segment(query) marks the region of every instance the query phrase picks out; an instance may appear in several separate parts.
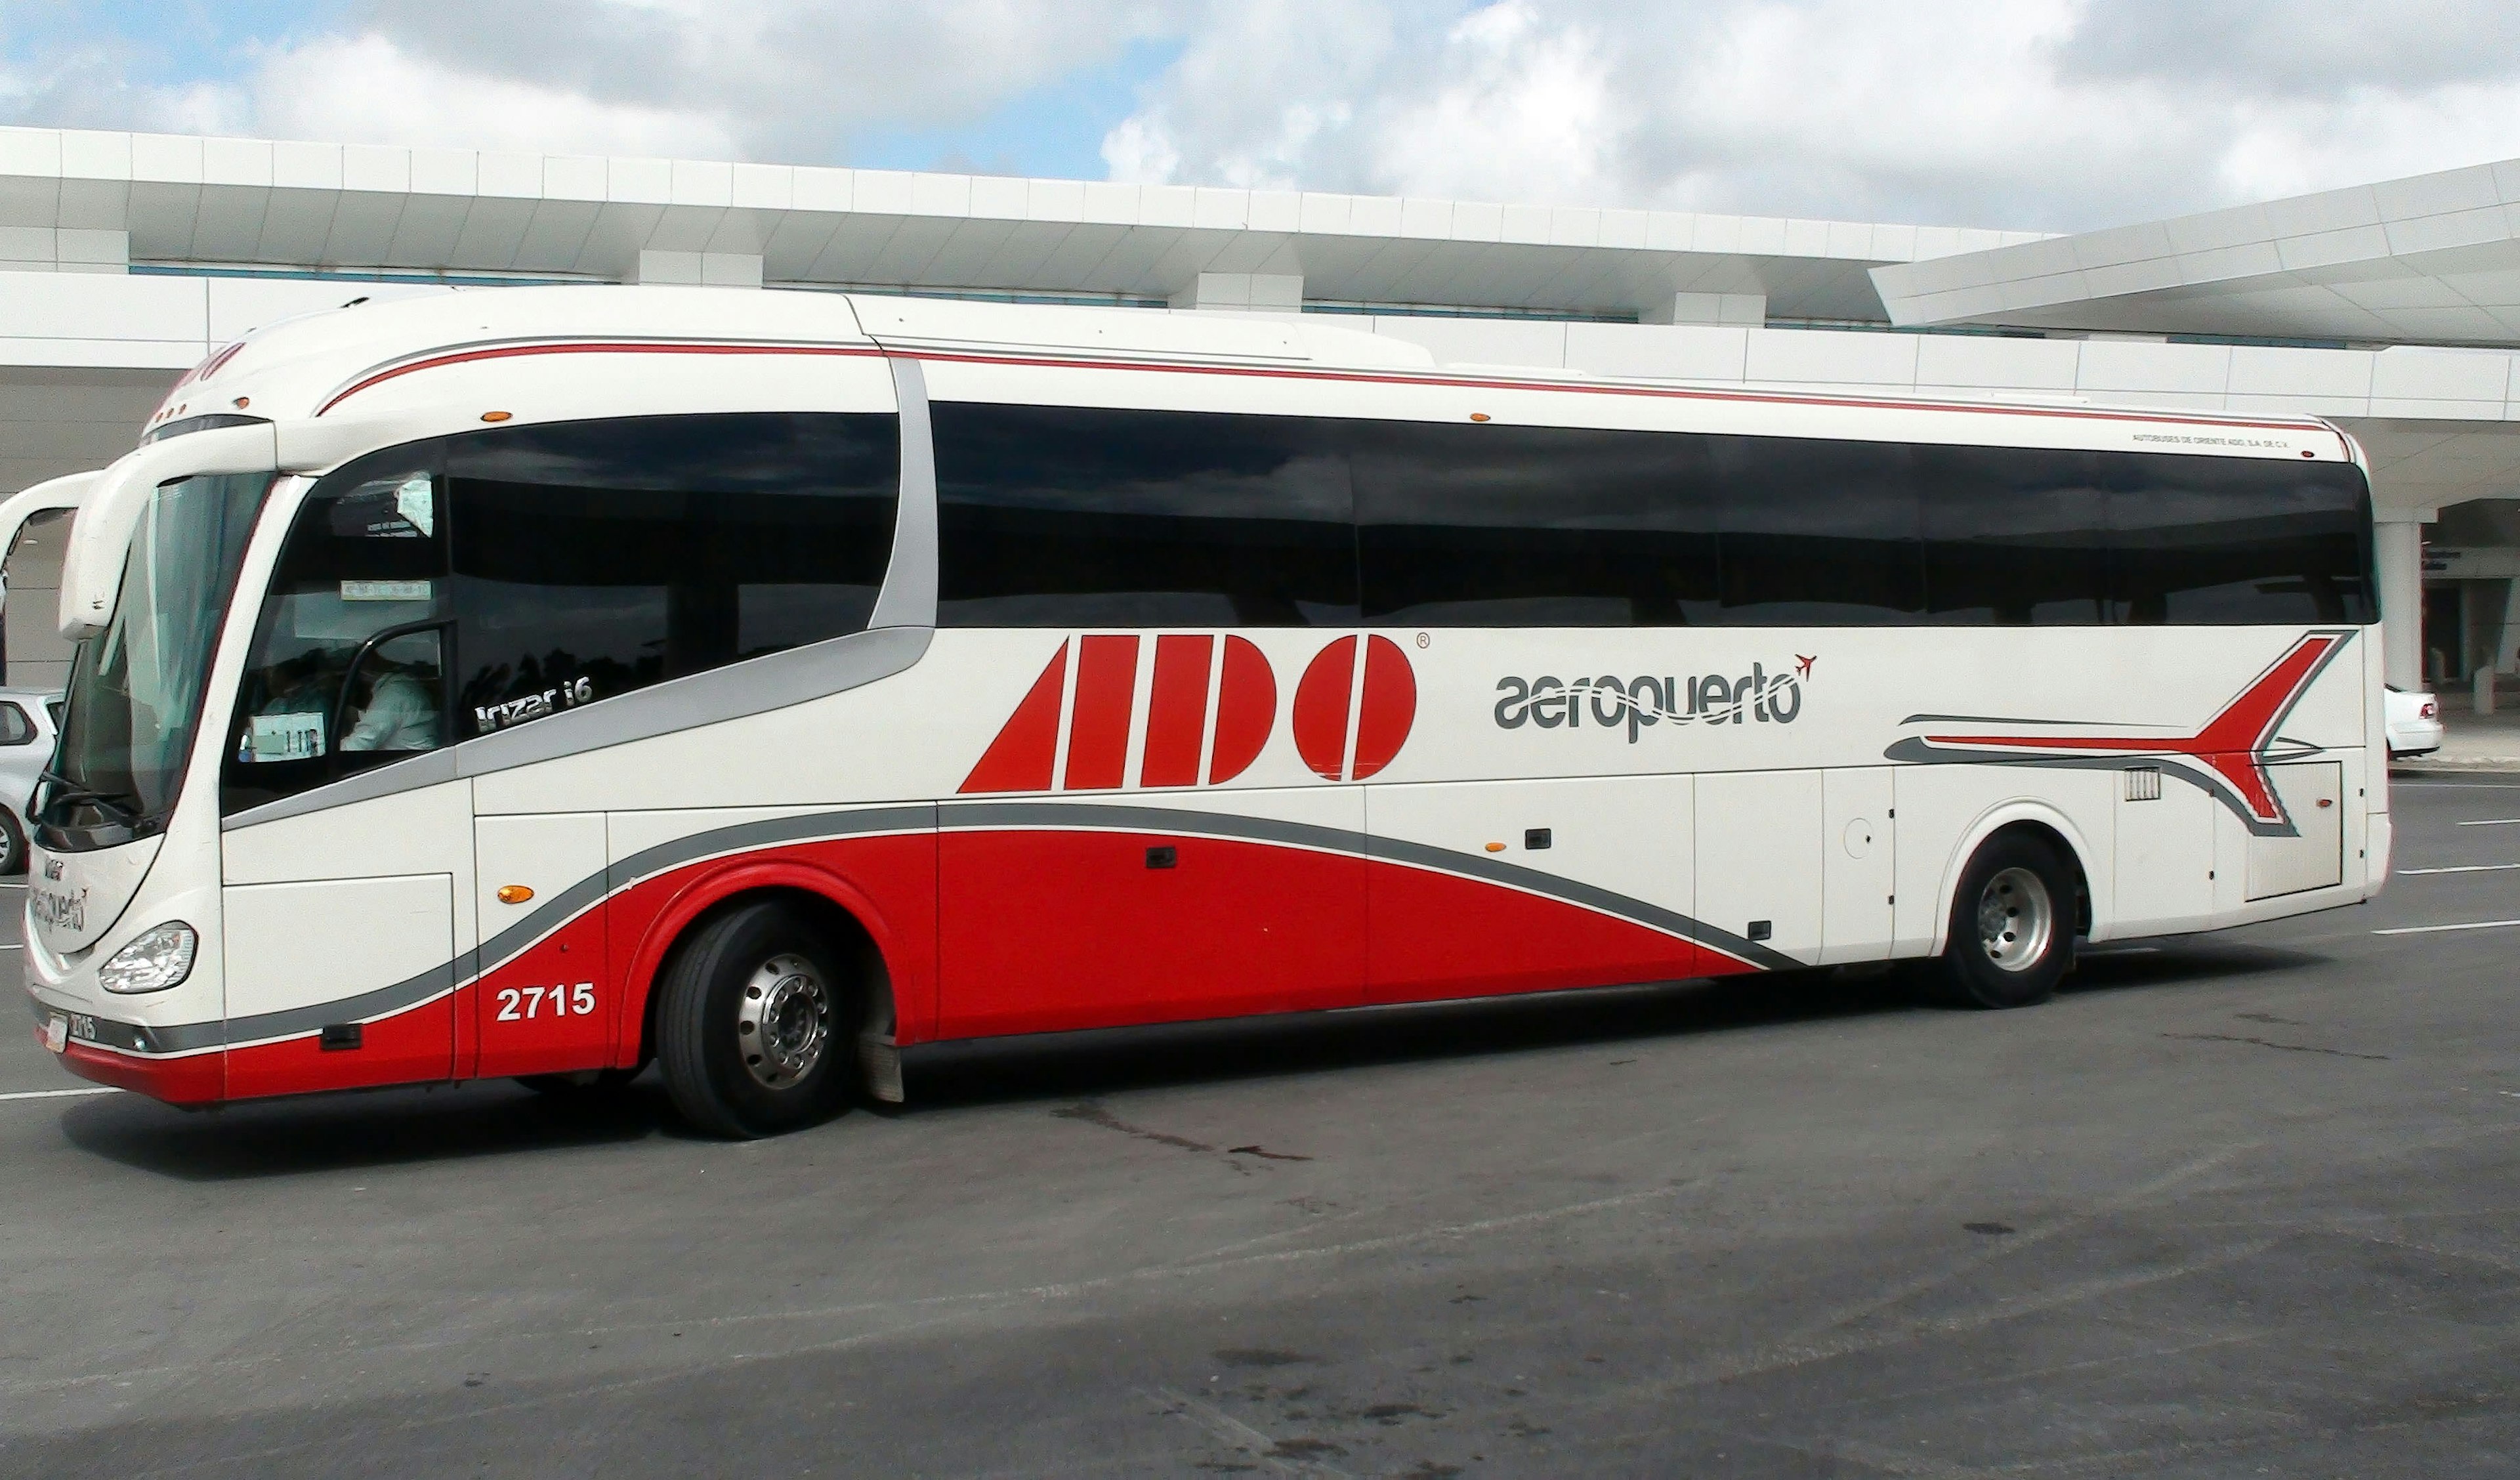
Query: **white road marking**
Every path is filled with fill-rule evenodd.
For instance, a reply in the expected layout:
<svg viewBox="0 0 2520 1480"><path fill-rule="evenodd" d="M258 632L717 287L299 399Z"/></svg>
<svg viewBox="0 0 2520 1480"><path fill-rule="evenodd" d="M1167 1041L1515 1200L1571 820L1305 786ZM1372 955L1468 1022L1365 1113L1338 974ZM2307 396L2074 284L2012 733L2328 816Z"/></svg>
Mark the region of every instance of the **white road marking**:
<svg viewBox="0 0 2520 1480"><path fill-rule="evenodd" d="M2520 919L2498 919L2482 921L2375 929L2370 933L2385 936L2520 926Z"/></svg>
<svg viewBox="0 0 2520 1480"><path fill-rule="evenodd" d="M90 1087L38 1091L0 1093L0 1101L28 1100L94 1096L108 1094L122 1093L118 1088L107 1086Z"/></svg>
<svg viewBox="0 0 2520 1480"><path fill-rule="evenodd" d="M2411 869L2401 869L2394 872L2402 875L2421 875L2520 870L2520 864L2493 864L2495 865L2452 866Z"/></svg>
<svg viewBox="0 0 2520 1480"><path fill-rule="evenodd" d="M2520 817L2511 819L2494 819L2463 821L2455 825L2462 827L2520 825Z"/></svg>

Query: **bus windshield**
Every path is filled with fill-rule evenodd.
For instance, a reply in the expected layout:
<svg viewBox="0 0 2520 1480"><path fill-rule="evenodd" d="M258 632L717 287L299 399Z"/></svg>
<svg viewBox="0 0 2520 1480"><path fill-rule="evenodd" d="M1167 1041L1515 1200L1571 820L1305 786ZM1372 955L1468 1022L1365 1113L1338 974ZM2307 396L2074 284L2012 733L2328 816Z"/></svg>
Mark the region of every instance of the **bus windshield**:
<svg viewBox="0 0 2520 1480"><path fill-rule="evenodd" d="M158 831L176 799L202 706L202 691L222 615L271 473L198 475L156 488L130 541L114 609L104 631L80 646L71 667L59 750L38 816L47 847L104 847Z"/></svg>

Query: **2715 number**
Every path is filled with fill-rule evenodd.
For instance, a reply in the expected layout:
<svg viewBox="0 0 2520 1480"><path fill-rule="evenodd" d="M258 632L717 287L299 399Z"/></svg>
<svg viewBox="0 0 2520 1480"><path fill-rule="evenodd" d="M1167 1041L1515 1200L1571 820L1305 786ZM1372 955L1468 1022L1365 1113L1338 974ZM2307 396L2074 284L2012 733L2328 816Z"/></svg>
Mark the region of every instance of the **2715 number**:
<svg viewBox="0 0 2520 1480"><path fill-rule="evenodd" d="M579 983L572 986L501 988L497 995L500 1005L497 1021L535 1020L547 1009L554 1016L592 1015L597 1006L592 983Z"/></svg>

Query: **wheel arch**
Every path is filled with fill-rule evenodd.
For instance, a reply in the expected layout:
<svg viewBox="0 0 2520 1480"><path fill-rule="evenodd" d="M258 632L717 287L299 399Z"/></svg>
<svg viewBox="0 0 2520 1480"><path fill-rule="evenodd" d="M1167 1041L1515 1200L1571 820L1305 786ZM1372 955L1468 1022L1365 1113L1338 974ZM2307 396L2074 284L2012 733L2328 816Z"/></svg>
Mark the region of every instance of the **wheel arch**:
<svg viewBox="0 0 2520 1480"><path fill-rule="evenodd" d="M1948 948L1950 924L1958 887L1969 865L1982 847L1999 833L2016 832L2039 836L2057 848L2077 871L2079 890L2076 933L2098 939L2103 918L2093 880L2103 875L2095 865L2101 854L2080 827L2054 804L2032 798L2016 798L1992 806L1964 830L1945 860L1937 892L1930 955L1939 956Z"/></svg>
<svg viewBox="0 0 2520 1480"><path fill-rule="evenodd" d="M780 861L736 862L700 875L681 888L644 928L621 979L629 996L624 1020L636 1024L637 1032L622 1034L615 1060L621 1067L644 1063L654 1054L657 1001L655 986L674 954L701 925L731 910L765 901L784 903L817 924L851 958L858 994L858 1020L851 1025L853 1034L874 1031L892 1036L899 1030L893 965L900 944L874 900L844 878L810 865Z"/></svg>

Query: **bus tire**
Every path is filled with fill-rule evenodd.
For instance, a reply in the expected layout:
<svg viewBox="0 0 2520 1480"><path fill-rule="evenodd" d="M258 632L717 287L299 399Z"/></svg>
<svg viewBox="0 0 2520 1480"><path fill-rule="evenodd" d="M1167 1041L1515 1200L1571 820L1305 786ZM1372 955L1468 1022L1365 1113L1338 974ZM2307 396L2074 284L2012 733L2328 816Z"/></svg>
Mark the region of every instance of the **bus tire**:
<svg viewBox="0 0 2520 1480"><path fill-rule="evenodd" d="M1955 896L1940 972L1945 995L1958 1006L1994 1009L2035 1006L2050 999L2073 960L2077 905L2075 873L2052 845L2031 832L2004 830L1988 839L1970 860Z"/></svg>
<svg viewBox="0 0 2520 1480"><path fill-rule="evenodd" d="M842 1100L850 1073L852 1009L844 955L809 922L777 901L763 900L738 906L701 923L675 953L658 985L657 1054L670 1097L684 1118L700 1131L732 1139L749 1139L786 1132L828 1116Z"/></svg>

